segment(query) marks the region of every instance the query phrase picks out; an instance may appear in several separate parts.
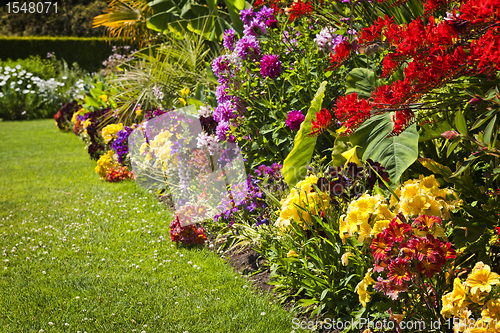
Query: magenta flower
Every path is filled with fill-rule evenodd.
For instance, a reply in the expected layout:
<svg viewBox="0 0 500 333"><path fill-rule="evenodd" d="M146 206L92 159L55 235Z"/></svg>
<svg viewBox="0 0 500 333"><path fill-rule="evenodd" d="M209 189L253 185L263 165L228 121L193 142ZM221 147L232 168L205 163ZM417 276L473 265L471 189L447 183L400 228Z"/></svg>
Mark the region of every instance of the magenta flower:
<svg viewBox="0 0 500 333"><path fill-rule="evenodd" d="M274 77L279 77L281 73L281 63L278 59L279 55L264 55L261 60L261 65L260 72L263 77L268 77L272 79L276 78Z"/></svg>
<svg viewBox="0 0 500 333"><path fill-rule="evenodd" d="M248 58L253 59L257 57L260 53L259 44L258 40L252 35L246 35L241 38L237 43L235 49L237 56L243 60L245 60Z"/></svg>
<svg viewBox="0 0 500 333"><path fill-rule="evenodd" d="M234 46L235 30L231 28L232 29L225 30L223 37L223 46L229 50L232 51L234 51Z"/></svg>
<svg viewBox="0 0 500 333"><path fill-rule="evenodd" d="M305 117L299 110L293 110L288 113L286 123L289 128L293 131L297 131L300 127L301 123L304 121Z"/></svg>

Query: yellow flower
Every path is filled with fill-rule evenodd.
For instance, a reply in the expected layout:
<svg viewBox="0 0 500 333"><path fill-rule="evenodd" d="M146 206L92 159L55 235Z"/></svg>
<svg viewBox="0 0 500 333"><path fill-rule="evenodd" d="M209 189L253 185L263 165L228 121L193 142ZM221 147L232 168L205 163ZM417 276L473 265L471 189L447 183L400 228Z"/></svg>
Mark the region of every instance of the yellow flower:
<svg viewBox="0 0 500 333"><path fill-rule="evenodd" d="M484 318L495 320L496 319L500 319L500 299L495 299L497 300L490 299L487 303L485 308L482 310L481 315Z"/></svg>
<svg viewBox="0 0 500 333"><path fill-rule="evenodd" d="M371 277L371 275L372 269L369 269L363 280L357 285L357 290L359 298L359 302L365 307L366 307L366 303L370 301L370 292L367 291L367 287L371 284L375 283L375 282Z"/></svg>
<svg viewBox="0 0 500 333"><path fill-rule="evenodd" d="M114 155L114 151L108 151L108 153L102 155L99 159L97 163L97 165L94 172L98 173L101 179L105 179L107 175L107 171L111 168L115 168L119 166L119 164L113 159Z"/></svg>
<svg viewBox="0 0 500 333"><path fill-rule="evenodd" d="M173 135L168 131L163 131L157 135L150 144L150 148L153 153L157 156L157 159L164 163L167 163L171 156L172 143L170 139Z"/></svg>
<svg viewBox="0 0 500 333"><path fill-rule="evenodd" d="M190 91L186 86L185 88L183 88L180 92L182 97L187 97L189 95Z"/></svg>
<svg viewBox="0 0 500 333"><path fill-rule="evenodd" d="M471 293L474 294L478 290L484 292L491 292L491 286L500 283L500 277L497 273L491 272L490 266L486 265L485 266L482 262L478 262L475 267L472 273L468 277L466 281L466 285L471 288Z"/></svg>
<svg viewBox="0 0 500 333"><path fill-rule="evenodd" d="M364 279L363 280L364 283L368 285L370 285L374 283L375 283L375 281L371 276L371 274L373 270L374 269L370 268L365 275Z"/></svg>
<svg viewBox="0 0 500 333"><path fill-rule="evenodd" d="M327 193L317 193L311 191L314 189L312 185L317 183L319 177L313 176L309 176L300 182L292 189L287 197L281 201L281 208L278 219L275 223L284 233L288 228L292 219L305 229L312 223L311 214L318 214L321 210L326 208L329 206L330 198ZM302 225L303 221L305 221L307 225ZM309 211L303 211L303 208Z"/></svg>
<svg viewBox="0 0 500 333"><path fill-rule="evenodd" d="M347 252L343 254L341 258L341 262L343 266L347 266L348 264L348 258L353 255L349 252Z"/></svg>
<svg viewBox="0 0 500 333"><path fill-rule="evenodd" d="M103 137L106 144L107 144L111 141L117 138L117 133L123 129L123 125L124 124L121 123L117 124L110 124L103 128L102 133L101 133Z"/></svg>
<svg viewBox="0 0 500 333"><path fill-rule="evenodd" d="M359 226L358 236L359 234L358 241L358 242L362 243L365 239L365 238L369 238L371 235L372 228L371 227L366 220Z"/></svg>
<svg viewBox="0 0 500 333"><path fill-rule="evenodd" d="M179 98L179 102L180 102L182 106L186 106L187 102L186 103L185 99L181 98Z"/></svg>
<svg viewBox="0 0 500 333"><path fill-rule="evenodd" d="M108 96L104 94L104 95L99 96L100 99L105 103L107 102L108 98Z"/></svg>
<svg viewBox="0 0 500 333"><path fill-rule="evenodd" d="M141 107L139 106L138 106L135 112L137 117L139 117L142 113Z"/></svg>
<svg viewBox="0 0 500 333"><path fill-rule="evenodd" d="M290 250L287 254L287 257L298 257L298 255L294 250Z"/></svg>
<svg viewBox="0 0 500 333"><path fill-rule="evenodd" d="M356 150L359 146L356 145L351 149L341 154L341 156L343 156L347 160L345 164L347 167L348 163L353 162L357 165L360 166L362 165L358 158L356 154Z"/></svg>
<svg viewBox="0 0 500 333"><path fill-rule="evenodd" d="M484 305L485 301L489 294L490 293L484 292L476 291L476 293L470 294L469 295L470 300L475 303L480 305Z"/></svg>
<svg viewBox="0 0 500 333"><path fill-rule="evenodd" d="M83 126L84 129L88 129L86 128L91 125L91 121L92 120L88 119L84 121Z"/></svg>
<svg viewBox="0 0 500 333"><path fill-rule="evenodd" d="M363 283L363 281L357 285L357 290L359 298L359 302L364 306L362 307L366 307L366 303L370 301L370 293L366 290L367 286L367 285Z"/></svg>
<svg viewBox="0 0 500 333"><path fill-rule="evenodd" d="M375 237L387 227L389 226L391 220L379 220L374 223L371 233L372 236Z"/></svg>

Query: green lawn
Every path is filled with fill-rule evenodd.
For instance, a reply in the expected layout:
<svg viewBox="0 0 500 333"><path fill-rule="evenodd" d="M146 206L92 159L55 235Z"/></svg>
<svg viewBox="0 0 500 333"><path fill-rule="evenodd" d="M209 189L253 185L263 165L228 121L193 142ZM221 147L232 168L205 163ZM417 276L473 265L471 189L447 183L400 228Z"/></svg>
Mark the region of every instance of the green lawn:
<svg viewBox="0 0 500 333"><path fill-rule="evenodd" d="M133 181L116 184L101 181L94 171L95 161L90 160L81 141L71 133L60 133L52 120L0 123L0 332L259 332L291 332L293 315L271 302L268 296L256 292L248 281L228 266L214 253L206 248L194 249L177 248L170 241L168 227L171 216L156 200L153 195L137 187Z"/></svg>

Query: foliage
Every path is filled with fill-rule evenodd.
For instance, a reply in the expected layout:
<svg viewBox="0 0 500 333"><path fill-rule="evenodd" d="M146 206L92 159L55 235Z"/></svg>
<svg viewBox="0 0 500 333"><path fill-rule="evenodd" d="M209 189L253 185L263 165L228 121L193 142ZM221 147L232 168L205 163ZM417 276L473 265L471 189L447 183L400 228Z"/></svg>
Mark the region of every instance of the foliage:
<svg viewBox="0 0 500 333"><path fill-rule="evenodd" d="M129 0L125 1L117 0L109 0L107 7L104 11L104 13L93 18L92 28L105 27L109 37L117 39L125 43L142 47L154 42L156 37L153 31L149 30L146 25L148 17L152 15L152 10L146 0Z"/></svg>
<svg viewBox="0 0 500 333"><path fill-rule="evenodd" d="M145 110L150 110L159 107L165 109L186 106L179 100L187 97L189 104L193 104L195 99L204 101L204 87L209 85L209 81L206 76L205 64L210 58L211 54L202 38L187 34L182 40L170 39L162 44L134 53L133 58L122 64L124 70L110 81L117 93L112 97L117 100L118 107L116 111L119 119L109 121L116 121L128 124L142 120L145 117L135 114L138 106ZM187 87L189 92L194 91L194 95L182 95L181 90Z"/></svg>
<svg viewBox="0 0 500 333"><path fill-rule="evenodd" d="M199 35L204 39L210 41L220 41L225 30L233 28L242 34L243 30L243 25L238 12L249 6L248 2L241 0L231 0L215 1L211 0L191 1L183 0L179 1L169 0L155 0L148 3L154 13L148 20L147 24L150 29L164 33L168 33L172 32L178 36L182 36L185 31Z"/></svg>
<svg viewBox="0 0 500 333"><path fill-rule="evenodd" d="M54 54L59 59L63 59L75 69L74 63L77 63L79 67L91 72L92 71L97 72L101 67L103 62L108 56L112 54L112 46L105 38L86 38L64 37L0 37L0 58L4 61L10 59L25 59L36 55L43 59L49 54ZM112 45L116 41L111 41Z"/></svg>
<svg viewBox="0 0 500 333"><path fill-rule="evenodd" d="M104 29L93 29L91 23L93 17L101 13L106 7L106 0L85 0L81 1L73 0L63 0L57 1L57 14L55 2L53 2L49 8L48 2L38 0L31 1L35 3L40 2L44 4L45 11L32 13L20 11L19 13L8 13L7 7L5 1L0 8L0 35L13 37L44 36L62 36L85 37L98 37L102 35Z"/></svg>
<svg viewBox="0 0 500 333"><path fill-rule="evenodd" d="M6 120L36 119L41 118L53 117L64 103L68 103L84 92L85 85L83 80L77 78L82 76L82 72L78 69L74 70L69 70L65 61L59 61L54 58L50 61L43 61L39 58L29 58L26 62L21 60L13 62L9 61L0 63L0 117ZM25 69L25 63L27 68L35 68L35 73L29 71ZM38 72L42 77L36 76Z"/></svg>

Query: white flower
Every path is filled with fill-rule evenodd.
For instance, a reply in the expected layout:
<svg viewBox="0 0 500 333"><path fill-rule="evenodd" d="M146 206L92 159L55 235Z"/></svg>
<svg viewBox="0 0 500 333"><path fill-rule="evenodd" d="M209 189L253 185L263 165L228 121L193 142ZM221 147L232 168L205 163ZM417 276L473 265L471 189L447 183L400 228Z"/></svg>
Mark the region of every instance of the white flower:
<svg viewBox="0 0 500 333"><path fill-rule="evenodd" d="M164 95L162 91L160 86L156 85L155 85L152 90L154 97L159 100L162 101L164 97Z"/></svg>
<svg viewBox="0 0 500 333"><path fill-rule="evenodd" d="M55 324L52 322L48 322L48 325L53 326Z"/></svg>
<svg viewBox="0 0 500 333"><path fill-rule="evenodd" d="M264 316L266 313L265 312L261 312L261 316Z"/></svg>
<svg viewBox="0 0 500 333"><path fill-rule="evenodd" d="M68 323L63 324L68 327L69 326L71 325Z"/></svg>
<svg viewBox="0 0 500 333"><path fill-rule="evenodd" d="M200 148L207 148L210 155L213 155L215 151L219 148L220 148L219 140L216 136L210 135L204 132L200 132L198 135L197 140L197 147Z"/></svg>
<svg viewBox="0 0 500 333"><path fill-rule="evenodd" d="M41 271L43 272L41 273L45 275L47 273L45 271Z"/></svg>
<svg viewBox="0 0 500 333"><path fill-rule="evenodd" d="M198 111L199 116L202 117L209 117L212 113L212 108L210 107L205 106L201 106Z"/></svg>
<svg viewBox="0 0 500 333"><path fill-rule="evenodd" d="M21 65L19 65L19 64L14 67L19 70L22 68Z"/></svg>

